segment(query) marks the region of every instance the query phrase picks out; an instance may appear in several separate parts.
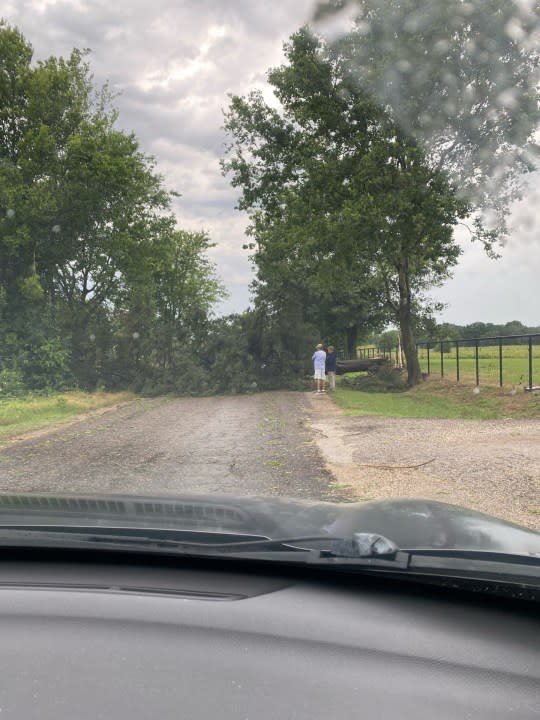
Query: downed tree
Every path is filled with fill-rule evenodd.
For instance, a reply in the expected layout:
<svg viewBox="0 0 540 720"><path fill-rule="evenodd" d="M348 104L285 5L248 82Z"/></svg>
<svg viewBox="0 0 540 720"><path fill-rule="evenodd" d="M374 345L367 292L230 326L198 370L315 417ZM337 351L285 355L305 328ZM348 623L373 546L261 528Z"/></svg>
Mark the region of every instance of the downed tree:
<svg viewBox="0 0 540 720"><path fill-rule="evenodd" d="M376 373L379 368L389 363L388 358L366 358L362 359L338 360L336 366L336 374L341 375L353 372L365 371L369 374Z"/></svg>

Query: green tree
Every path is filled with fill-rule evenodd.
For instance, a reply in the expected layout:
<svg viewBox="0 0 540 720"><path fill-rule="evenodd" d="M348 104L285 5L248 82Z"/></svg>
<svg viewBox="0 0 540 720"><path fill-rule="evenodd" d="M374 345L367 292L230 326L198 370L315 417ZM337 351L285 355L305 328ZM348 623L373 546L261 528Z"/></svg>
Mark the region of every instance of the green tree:
<svg viewBox="0 0 540 720"><path fill-rule="evenodd" d="M113 385L116 377L146 392L177 392L185 394L209 391L210 385L200 365L201 350L211 326L211 310L216 301L225 295L225 291L216 277L214 265L208 259L207 252L212 245L206 233L181 231L163 219L160 232L149 248L146 264L138 262L127 276L125 298L115 314L114 326L117 338L117 349L107 369Z"/></svg>
<svg viewBox="0 0 540 720"><path fill-rule="evenodd" d="M537 2L511 2L505 0L359 0L327 0L320 2L316 15L323 31L326 18L348 11L355 15L352 32L347 29L332 40L332 46L347 57L347 67L351 82L389 110L394 121L420 143L431 168L445 171L470 205L475 225L473 236L481 239L490 253L507 232L505 220L510 202L520 194L524 175L537 167L538 147L535 137L540 117L538 89L540 11Z"/></svg>
<svg viewBox="0 0 540 720"><path fill-rule="evenodd" d="M151 370L154 379L178 369L182 347L186 342L193 351L207 321L211 307L222 292L206 255L211 243L205 234L180 231L170 210L172 193L166 190L153 160L141 151L136 137L116 128L117 115L107 88L95 88L84 54L75 49L67 59L53 57L33 63L31 46L17 29L0 23L0 336L10 369L22 373L29 387L41 388L47 377L53 386L72 381L90 389L114 376L116 385L138 380L143 369Z"/></svg>
<svg viewBox="0 0 540 720"><path fill-rule="evenodd" d="M422 313L423 291L446 278L461 252L453 239L452 226L469 210L442 173L428 167L421 149L348 77L348 58L326 46L324 42L305 29L295 34L284 48L288 64L269 72L268 79L280 103L280 110L266 104L260 93L252 93L246 98L233 97L226 118L226 127L232 138L223 168L242 191L239 207L251 213L254 256L260 281L268 288L290 284L302 289L316 301L331 297L354 317L355 309L343 302L342 287L356 304L356 314L374 325L380 324L383 310L400 325L410 385L422 380L414 339L415 318Z"/></svg>

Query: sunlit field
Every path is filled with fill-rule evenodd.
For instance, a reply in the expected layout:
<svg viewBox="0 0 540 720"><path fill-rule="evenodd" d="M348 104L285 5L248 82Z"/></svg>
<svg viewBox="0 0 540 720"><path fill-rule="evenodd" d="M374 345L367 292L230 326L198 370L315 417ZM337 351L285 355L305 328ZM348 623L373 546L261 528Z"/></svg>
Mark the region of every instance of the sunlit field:
<svg viewBox="0 0 540 720"><path fill-rule="evenodd" d="M529 368L528 345L502 345L502 374L503 386L529 386ZM498 345L480 345L478 350L479 384L498 385L500 381L499 349ZM459 346L459 378L461 382L476 384L476 371L475 348ZM450 352L442 354L442 366L444 377L456 380L457 376L456 347L452 344ZM540 342L532 346L532 371L533 385L540 385ZM440 348L429 350L430 362L430 372L432 376L441 375L441 355ZM419 348L419 356L422 372L428 372L428 354L426 348Z"/></svg>

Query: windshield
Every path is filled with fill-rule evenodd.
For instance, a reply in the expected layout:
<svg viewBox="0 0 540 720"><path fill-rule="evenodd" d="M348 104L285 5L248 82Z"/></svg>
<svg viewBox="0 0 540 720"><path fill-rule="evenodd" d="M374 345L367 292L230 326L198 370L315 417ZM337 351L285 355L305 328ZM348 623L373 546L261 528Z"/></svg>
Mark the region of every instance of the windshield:
<svg viewBox="0 0 540 720"><path fill-rule="evenodd" d="M7 0L0 25L0 525L164 527L261 538L330 537L352 541L356 533L382 534L396 548L444 548L536 554L540 529L540 274L538 194L540 10L535 0L374 0L244 2L37 0Z"/></svg>

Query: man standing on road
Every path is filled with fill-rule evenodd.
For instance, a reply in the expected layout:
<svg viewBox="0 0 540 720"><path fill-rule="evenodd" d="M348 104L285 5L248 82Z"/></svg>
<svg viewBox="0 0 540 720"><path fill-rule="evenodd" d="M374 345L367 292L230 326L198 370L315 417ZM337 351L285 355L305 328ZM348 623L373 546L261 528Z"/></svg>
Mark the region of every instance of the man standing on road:
<svg viewBox="0 0 540 720"><path fill-rule="evenodd" d="M323 348L322 344L318 344L312 357L314 365L314 377L316 381L316 390L317 394L323 393L324 391L325 374L326 354Z"/></svg>
<svg viewBox="0 0 540 720"><path fill-rule="evenodd" d="M337 360L337 354L333 345L329 345L327 350L326 357L326 361L325 368L328 379L329 391L335 391L336 372Z"/></svg>

